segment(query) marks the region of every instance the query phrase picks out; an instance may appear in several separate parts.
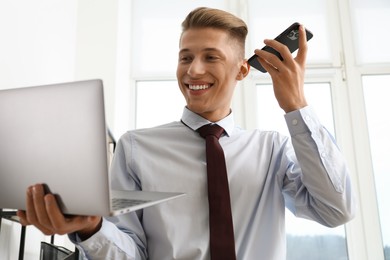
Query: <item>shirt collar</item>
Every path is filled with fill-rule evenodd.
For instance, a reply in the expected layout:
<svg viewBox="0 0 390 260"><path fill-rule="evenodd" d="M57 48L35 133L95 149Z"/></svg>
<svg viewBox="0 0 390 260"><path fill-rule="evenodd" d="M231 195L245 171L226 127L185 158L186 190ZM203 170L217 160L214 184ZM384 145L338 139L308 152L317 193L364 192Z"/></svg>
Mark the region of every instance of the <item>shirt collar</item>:
<svg viewBox="0 0 390 260"><path fill-rule="evenodd" d="M232 111L229 115L222 119L216 122L212 122L208 120L193 112L186 107L184 107L182 117L181 119L183 123L193 130L195 131L204 125L209 124L216 124L223 128L228 136L231 136L233 132L234 128L234 117Z"/></svg>

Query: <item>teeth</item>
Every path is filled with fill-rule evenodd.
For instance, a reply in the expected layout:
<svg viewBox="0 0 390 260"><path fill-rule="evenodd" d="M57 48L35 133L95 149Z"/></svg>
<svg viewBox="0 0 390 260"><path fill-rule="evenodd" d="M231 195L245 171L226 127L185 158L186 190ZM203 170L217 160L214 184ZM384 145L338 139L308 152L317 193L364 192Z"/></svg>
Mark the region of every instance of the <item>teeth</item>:
<svg viewBox="0 0 390 260"><path fill-rule="evenodd" d="M209 85L189 85L189 88L192 90L203 90L209 88Z"/></svg>

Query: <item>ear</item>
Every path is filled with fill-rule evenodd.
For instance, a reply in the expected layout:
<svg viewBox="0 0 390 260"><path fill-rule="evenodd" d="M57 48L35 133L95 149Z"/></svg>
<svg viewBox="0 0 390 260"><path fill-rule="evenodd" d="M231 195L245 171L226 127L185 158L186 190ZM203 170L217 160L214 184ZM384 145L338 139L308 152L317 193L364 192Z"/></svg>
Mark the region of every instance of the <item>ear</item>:
<svg viewBox="0 0 390 260"><path fill-rule="evenodd" d="M242 64L240 66L240 70L236 78L236 80L243 80L248 74L250 70L250 66L247 60L243 60Z"/></svg>

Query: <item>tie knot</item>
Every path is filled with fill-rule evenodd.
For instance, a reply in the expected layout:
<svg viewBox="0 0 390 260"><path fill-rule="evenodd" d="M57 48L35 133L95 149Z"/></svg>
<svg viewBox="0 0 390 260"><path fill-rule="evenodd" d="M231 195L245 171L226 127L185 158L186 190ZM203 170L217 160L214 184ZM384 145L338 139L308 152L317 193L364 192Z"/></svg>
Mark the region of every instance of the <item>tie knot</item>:
<svg viewBox="0 0 390 260"><path fill-rule="evenodd" d="M201 137L206 138L206 136L207 136L214 135L218 140L224 131L224 129L218 125L216 124L209 124L203 126L196 130L199 132L199 133Z"/></svg>

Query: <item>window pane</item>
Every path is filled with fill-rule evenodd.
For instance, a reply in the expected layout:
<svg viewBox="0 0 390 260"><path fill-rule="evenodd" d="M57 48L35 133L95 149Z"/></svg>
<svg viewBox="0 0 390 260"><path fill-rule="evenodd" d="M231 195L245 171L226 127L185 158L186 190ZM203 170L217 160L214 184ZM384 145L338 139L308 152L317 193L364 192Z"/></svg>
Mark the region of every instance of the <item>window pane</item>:
<svg viewBox="0 0 390 260"><path fill-rule="evenodd" d="M132 71L135 75L140 76L151 75L155 76L160 75L175 75L175 72L177 64L179 44L179 39L181 31L181 24L187 14L193 9L200 6L205 6L214 7L222 9L225 7L225 1L221 0L207 1L206 0L196 1L187 0L175 1L145 0L134 0L132 3L132 27L133 31L132 38L132 44L133 66Z"/></svg>
<svg viewBox="0 0 390 260"><path fill-rule="evenodd" d="M390 94L390 88L389 84L390 80L390 75L382 75L380 76L364 76L363 81L364 93L370 140L371 153L373 164L375 180L380 216L382 235L386 258L386 260L390 260L390 209L388 201L390 194L389 186L390 182L390 166L388 162L389 158L388 148L390 145L389 132L390 134L390 118L387 113L386 107Z"/></svg>
<svg viewBox="0 0 390 260"><path fill-rule="evenodd" d="M268 112L258 114L258 128L265 130L276 130L285 135L289 135L288 129L284 117L285 112L280 108L274 94L272 85L268 84L263 85L257 85L257 100L259 111L266 111ZM313 108L320 119L322 124L327 128L330 133L334 136L334 126L332 105L330 87L329 83L305 83L305 95L308 103Z"/></svg>
<svg viewBox="0 0 390 260"><path fill-rule="evenodd" d="M351 0L353 15L354 35L356 46L356 55L358 64L367 63L375 63L390 62L390 52L388 51L388 46L390 39L389 29L390 21L390 1L386 0Z"/></svg>
<svg viewBox="0 0 390 260"><path fill-rule="evenodd" d="M179 121L181 118L182 112L185 105L185 100L178 86L177 81L141 81L136 83L136 98L137 102L136 107L136 128L143 128L155 126L168 123L174 121Z"/></svg>
<svg viewBox="0 0 390 260"><path fill-rule="evenodd" d="M315 222L295 217L290 211L286 210L287 255L287 260L316 259L348 259L346 244L345 233L343 226L335 228L328 228ZM288 136L289 134L284 118L284 111L280 109L278 104L274 96L272 85L257 85L257 89L258 111L265 111L258 116L259 128L267 130L276 130ZM319 117L323 125L334 135L334 130L330 83L316 83L314 84L305 84L305 94L309 103L314 109Z"/></svg>
<svg viewBox="0 0 390 260"><path fill-rule="evenodd" d="M292 3L290 0L273 1L249 0L249 29L250 51L264 46L263 40L267 38L274 38L291 24L297 22L304 24L308 29L312 31L314 36L309 42L308 63L332 63L331 56L331 38L328 32L327 7L327 1L323 0L296 0Z"/></svg>

